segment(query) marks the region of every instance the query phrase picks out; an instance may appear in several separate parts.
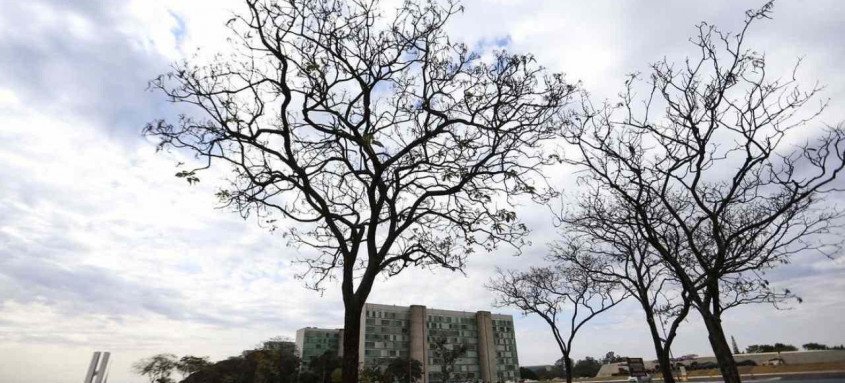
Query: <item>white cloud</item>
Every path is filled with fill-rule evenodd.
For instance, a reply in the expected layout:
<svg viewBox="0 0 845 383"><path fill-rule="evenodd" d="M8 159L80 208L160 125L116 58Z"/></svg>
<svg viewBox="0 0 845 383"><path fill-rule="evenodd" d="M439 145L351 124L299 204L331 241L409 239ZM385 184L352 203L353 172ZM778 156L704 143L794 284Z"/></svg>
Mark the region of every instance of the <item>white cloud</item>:
<svg viewBox="0 0 845 383"><path fill-rule="evenodd" d="M141 381L128 370L133 361L156 352L193 353L222 359L273 335L292 335L296 328L308 325L336 326L343 322L339 296L333 288L323 296L303 288L290 261L297 251L284 245L282 239L231 213L217 210L212 196L219 173L206 173L199 185L189 187L173 176L178 155L159 155L140 135L140 128L150 119L177 113L156 95L144 91L146 80L167 69L167 64L202 47L212 51L222 46L226 36L223 26L235 5L229 1L135 1L120 3L37 1L0 4L0 137L0 382L46 381L69 382L80 379L92 350L107 349L114 353L113 381ZM685 42L695 22L705 18L736 28L747 5L730 3L686 4L507 0L468 0L466 12L449 28L466 42L507 42L507 49L534 52L542 64L568 73L601 97L612 97L625 74L666 55L679 57L689 51ZM552 232L547 220L525 209L536 234L533 247L516 259L507 251L471 257L466 276L444 271L410 270L388 281L380 279L369 301L390 304L420 304L451 309L490 310L516 314L521 364L549 363L560 357L542 321L509 310L492 308L493 297L483 286L497 265L523 266L540 260ZM781 284L800 292L807 302L787 312L759 306L740 309L726 317L726 325L742 344L782 341L797 343L811 340L843 343L844 269L841 262L802 257L772 276ZM775 19L763 25L755 40L770 52L770 62L789 61L803 52L809 78L825 81L835 105L845 103L845 84L837 66L845 56L841 37L843 10L834 1L809 7L795 2L777 4ZM625 304L586 330L576 343L576 356L601 355L610 350L623 354L649 353L650 343L635 306ZM708 353L701 326L695 321L682 330L676 353ZM844 109L837 105L829 115L834 123Z"/></svg>

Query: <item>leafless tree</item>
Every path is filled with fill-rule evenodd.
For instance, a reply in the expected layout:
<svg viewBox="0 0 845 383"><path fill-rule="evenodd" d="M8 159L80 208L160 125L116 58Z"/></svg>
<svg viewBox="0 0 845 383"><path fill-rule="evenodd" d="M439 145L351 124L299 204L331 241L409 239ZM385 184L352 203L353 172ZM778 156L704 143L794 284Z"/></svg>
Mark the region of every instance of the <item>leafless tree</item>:
<svg viewBox="0 0 845 383"><path fill-rule="evenodd" d="M618 200L634 213L639 234L662 260L685 291L694 309L701 315L725 382L734 383L741 381L721 324L722 314L731 307L756 302L779 302L792 294L773 290L761 273L789 260L794 253L810 250L833 251L822 239L840 219L842 211L823 204L824 196L834 191L833 183L845 165L845 132L841 126L827 128L811 141L805 138L812 131L809 126L827 103L813 104L820 87L802 88L794 76L770 79L764 55L744 47L746 33L755 20L770 18L771 2L760 9L748 12L743 29L737 34L726 33L708 24L700 24L698 35L691 39L700 55L677 65L664 60L653 65L648 79L632 75L618 105L595 107L585 101L584 116L566 129L566 139L576 148L566 159L585 171L581 183L591 185L599 195Z"/></svg>
<svg viewBox="0 0 845 383"><path fill-rule="evenodd" d="M443 27L461 8L451 1L406 0L398 9L383 9L377 0L246 0L246 12L229 23L234 32L233 52L206 64L182 63L150 84L174 102L188 104L203 113L199 117L183 116L177 122L155 121L146 126L146 133L160 140L160 147L187 150L204 162L196 169L183 169L177 175L195 184L201 171L214 165L228 166L232 173L229 184L217 194L223 204L246 216L255 213L269 228L284 227L289 241L315 249L317 255L304 257L310 287L321 289L329 279L339 279L345 309L343 381L357 382L360 313L378 275L394 276L412 265L462 270L467 256L479 249L490 251L504 243L519 248L528 230L517 218L511 203L520 196L542 196L547 188L541 170L551 159L540 151L543 142L554 137L565 116L561 111L575 88L560 75L546 72L531 56L494 52L477 52L450 40Z"/></svg>
<svg viewBox="0 0 845 383"><path fill-rule="evenodd" d="M610 198L586 191L581 194L575 211L556 214L560 225L561 239L552 244L549 258L564 267L576 268L597 283L617 284L640 304L646 319L664 380L668 383L674 382L670 353L671 346L676 336L678 327L686 319L690 306L690 302L674 280L671 272L638 231L637 218L624 204L616 203Z"/></svg>
<svg viewBox="0 0 845 383"><path fill-rule="evenodd" d="M563 356L565 374L568 383L572 381L572 361L570 357L574 340L578 332L587 322L616 305L625 298L625 294L618 290L618 285L614 283L599 283L577 268L548 267L533 267L527 272L511 271L502 271L486 285L497 295L497 305L515 307L527 314L535 314L541 317L549 326Z"/></svg>

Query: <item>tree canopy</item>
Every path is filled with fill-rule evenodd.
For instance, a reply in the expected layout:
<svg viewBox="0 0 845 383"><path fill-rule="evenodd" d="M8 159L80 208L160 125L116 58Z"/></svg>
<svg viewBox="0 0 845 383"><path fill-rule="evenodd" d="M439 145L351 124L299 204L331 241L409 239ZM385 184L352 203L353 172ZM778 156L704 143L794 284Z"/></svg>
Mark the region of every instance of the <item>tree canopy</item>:
<svg viewBox="0 0 845 383"><path fill-rule="evenodd" d="M389 360L386 364L382 375L385 382L396 382L403 383L414 382L420 379L423 373L423 367L420 361L410 358L404 358L400 357Z"/></svg>
<svg viewBox="0 0 845 383"><path fill-rule="evenodd" d="M559 74L542 69L531 55L476 51L451 40L444 30L447 23L462 8L452 1L404 1L398 8L388 10L377 0L246 0L246 10L230 21L233 53L208 62L185 62L150 83L170 100L194 108L176 121L153 120L144 132L159 141L159 148L184 150L200 159L201 164L180 170L176 175L194 184L206 168L222 165L232 176L217 194L222 204L246 216L254 213L269 229L283 229L291 244L306 246L312 251L300 259L308 268L309 286L322 289L325 281L338 277L346 311L344 345L344 381L357 381L360 313L378 275L394 276L410 266L438 267L462 271L467 256L480 249L488 252L505 243L517 249L524 244L528 229L518 218L512 203L521 196L542 198L547 195L543 167L556 161L545 153L543 143L552 140L568 114L562 113L576 87Z"/></svg>
<svg viewBox="0 0 845 383"><path fill-rule="evenodd" d="M178 365L178 361L175 355L167 353L162 353L140 360L133 364L132 369L136 374L147 377L151 383L170 383L174 380L170 377L174 369L176 369Z"/></svg>
<svg viewBox="0 0 845 383"><path fill-rule="evenodd" d="M582 269L564 267L554 265L546 267L532 267L525 271L499 271L497 276L491 279L487 286L497 295L496 305L514 307L526 314L536 315L543 319L549 327L562 355L560 362L567 381L571 383L573 376L573 365L570 357L575 337L586 323L615 306L626 298L626 292L615 283L602 282L589 277Z"/></svg>
<svg viewBox="0 0 845 383"><path fill-rule="evenodd" d="M825 196L836 190L834 182L845 168L845 129L842 125L810 127L827 104L816 97L821 89L816 83L806 88L797 78L797 69L782 76L773 76L763 54L746 47L746 36L752 24L771 17L773 3L748 11L740 32L729 33L703 22L691 40L696 54L678 63L665 59L651 65L648 75L631 75L617 102L594 105L587 97L577 123L566 126L565 137L573 149L565 159L581 172L582 199L593 198L612 208L624 209L653 253L659 257L693 309L699 313L707 329L709 340L725 382L740 383L740 377L722 326L722 314L735 307L755 303L778 304L795 296L789 289L774 288L762 274L790 260L797 252L816 251L827 256L837 249L841 238L827 235L841 223L842 211L825 203Z"/></svg>
<svg viewBox="0 0 845 383"><path fill-rule="evenodd" d="M602 365L602 363L594 358L588 356L583 359L577 361L572 368L573 370L573 376L578 377L595 377Z"/></svg>
<svg viewBox="0 0 845 383"><path fill-rule="evenodd" d="M766 344L756 345L751 345L746 348L746 353L758 353L777 352L792 351L796 351L799 349L793 345L780 343L776 343L773 345Z"/></svg>

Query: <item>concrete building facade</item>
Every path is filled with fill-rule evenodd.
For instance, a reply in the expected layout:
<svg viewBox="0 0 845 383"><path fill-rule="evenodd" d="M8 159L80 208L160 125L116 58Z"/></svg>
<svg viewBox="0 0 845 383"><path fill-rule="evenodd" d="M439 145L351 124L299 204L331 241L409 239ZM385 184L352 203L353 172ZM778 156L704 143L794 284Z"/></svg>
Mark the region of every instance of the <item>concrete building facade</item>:
<svg viewBox="0 0 845 383"><path fill-rule="evenodd" d="M318 357L329 351L335 355L342 356L339 350L342 350L341 344L342 330L338 329L323 329L312 327L308 327L297 330L295 340L295 350L296 354L302 361L302 369L307 369L311 359Z"/></svg>
<svg viewBox="0 0 845 383"><path fill-rule="evenodd" d="M519 381L519 366L512 315L491 314L485 311L473 312L433 309L418 305L398 306L375 304L366 304L362 313L361 330L361 340L359 351L362 366L382 366L392 358L411 358L421 362L423 369L422 383L438 383L443 381L445 368L452 372L449 381L474 381L487 383ZM332 351L340 355L341 330L306 328L297 331L296 345L304 363L308 358L320 355L333 345ZM441 343L446 350L464 344L467 350L450 368L446 366L439 348ZM333 338L329 334L337 334ZM334 343L328 339L335 339Z"/></svg>

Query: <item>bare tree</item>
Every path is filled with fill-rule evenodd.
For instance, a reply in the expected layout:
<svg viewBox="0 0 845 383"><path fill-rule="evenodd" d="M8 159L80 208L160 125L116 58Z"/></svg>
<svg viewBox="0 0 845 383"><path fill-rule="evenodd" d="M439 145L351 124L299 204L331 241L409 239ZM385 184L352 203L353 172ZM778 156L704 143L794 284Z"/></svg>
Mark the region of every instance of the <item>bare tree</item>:
<svg viewBox="0 0 845 383"><path fill-rule="evenodd" d="M229 23L235 33L234 52L203 65L186 62L150 83L174 102L188 104L203 113L200 117L182 116L177 122L155 121L146 126L146 134L160 139L160 147L188 150L204 162L199 168L181 170L177 175L195 184L201 171L215 164L227 166L233 172L229 184L217 194L223 204L246 216L255 213L269 228L284 227L289 241L315 249L317 254L300 259L308 266L309 286L320 290L328 279L339 279L345 309L343 381L357 382L361 311L378 275L394 276L410 266L435 266L462 271L466 257L478 248L489 251L504 243L519 248L528 230L512 209L512 197L542 195L547 188L540 168L551 160L540 151L543 142L554 137L565 116L561 111L575 87L565 82L562 75L548 73L530 56L494 52L482 55L448 39L443 25L461 9L454 2L406 1L396 10L381 10L378 0L247 0L247 12Z"/></svg>
<svg viewBox="0 0 845 383"><path fill-rule="evenodd" d="M535 314L541 317L549 326L563 356L564 372L568 383L572 381L572 361L570 357L573 343L578 331L590 320L613 307L626 297L623 293L619 293L617 284L609 283L598 283L578 269L551 266L547 267L533 267L527 272L509 271L499 271L498 276L489 282L487 287L498 295L497 305L512 306L521 310L526 314Z"/></svg>
<svg viewBox="0 0 845 383"><path fill-rule="evenodd" d="M831 185L845 166L845 131L840 127L828 127L811 143L801 136L827 103L821 102L817 109L811 105L820 88L803 89L794 77L770 79L764 56L743 46L747 32L754 21L770 17L771 2L760 9L748 12L743 29L737 34L725 33L708 24L700 24L698 34L692 41L700 55L677 65L664 60L653 65L648 79L632 76L618 104L596 108L585 102L584 117L566 129L566 138L576 149L566 159L586 171L581 181L597 190L597 194L618 200L635 214L639 234L665 263L687 295L693 308L701 315L725 382L741 381L720 321L725 310L748 303L764 302L777 303L792 295L787 291L779 292L772 288L761 273L789 260L794 253L809 250L832 251L819 235L830 232L842 212L821 203L825 195L835 190ZM640 97L637 93L641 86L647 90Z"/></svg>
<svg viewBox="0 0 845 383"><path fill-rule="evenodd" d="M674 280L671 272L638 231L637 218L624 204L614 203L612 199L598 194L590 194L589 190L581 194L576 212L562 212L555 217L562 223L560 229L561 239L552 244L549 258L563 266L577 268L597 283L617 284L638 302L643 311L652 339L664 382L674 383L670 351L679 326L686 319L690 306L690 302Z"/></svg>

